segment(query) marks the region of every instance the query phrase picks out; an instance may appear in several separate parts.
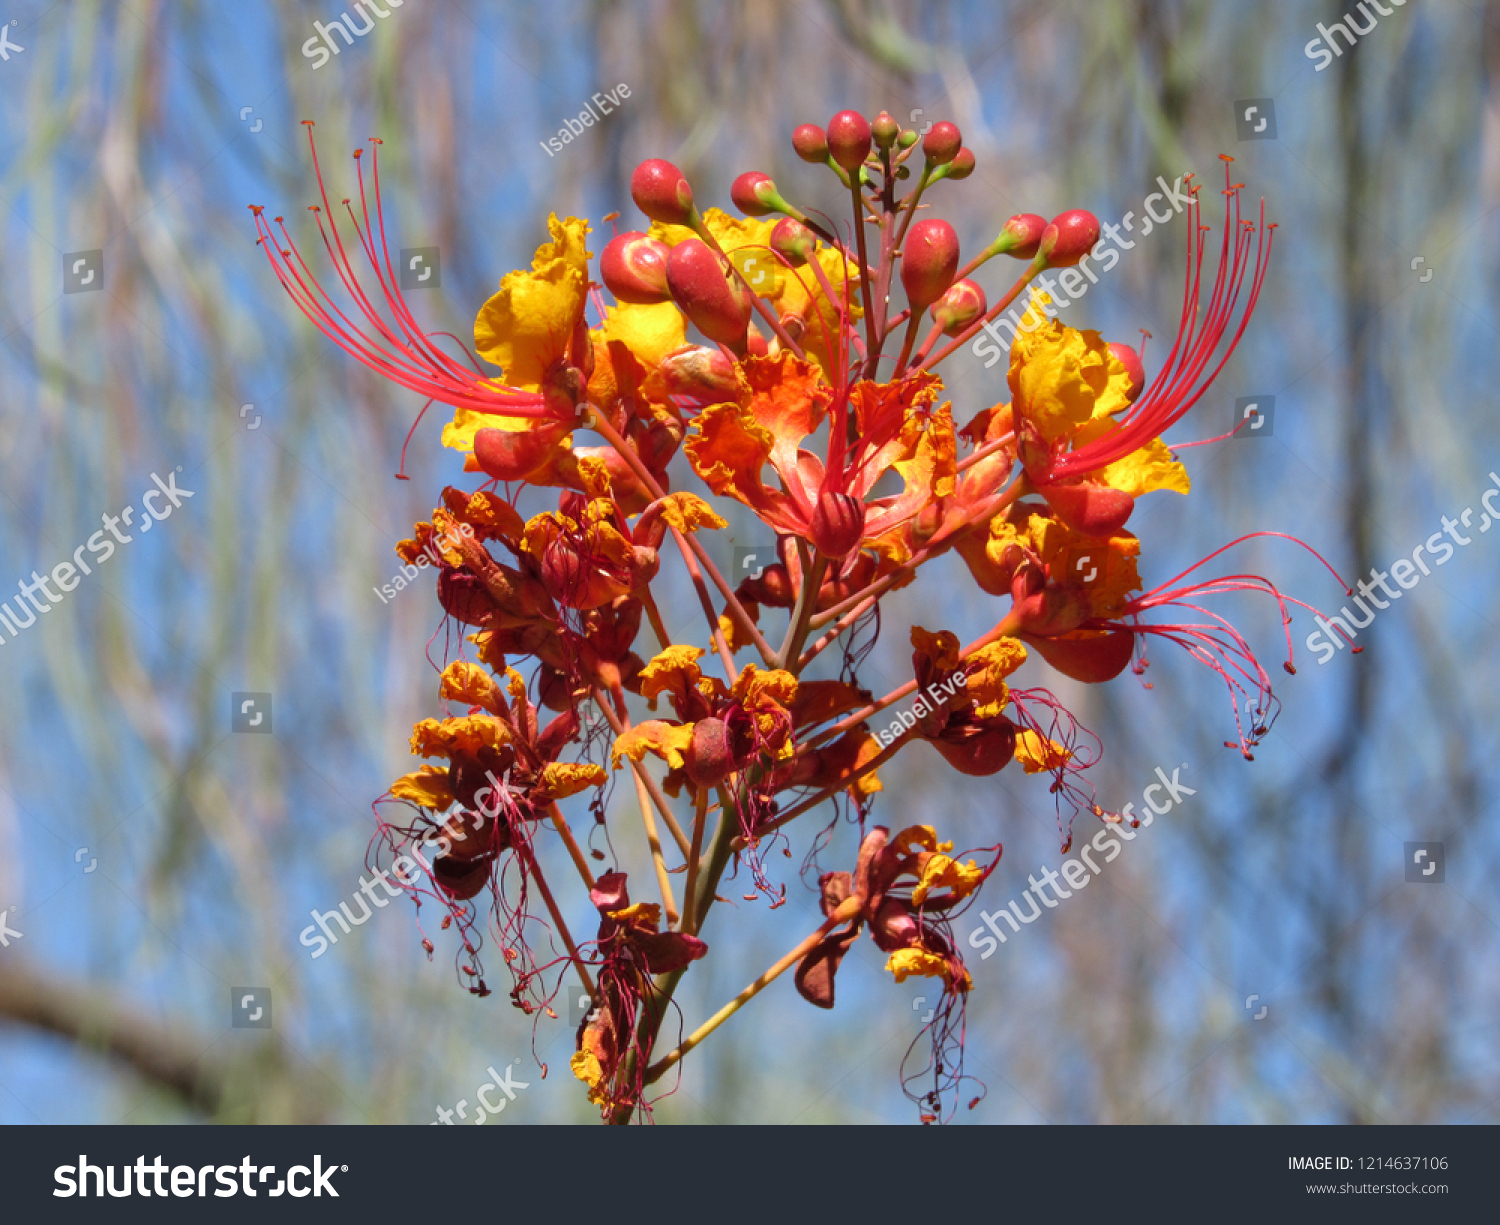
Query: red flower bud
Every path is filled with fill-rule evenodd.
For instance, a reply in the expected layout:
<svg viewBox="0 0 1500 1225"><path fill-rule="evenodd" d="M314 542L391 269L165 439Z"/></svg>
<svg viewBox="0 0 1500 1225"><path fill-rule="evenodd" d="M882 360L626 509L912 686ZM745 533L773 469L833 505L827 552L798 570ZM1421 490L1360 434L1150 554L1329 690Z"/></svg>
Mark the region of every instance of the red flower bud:
<svg viewBox="0 0 1500 1225"><path fill-rule="evenodd" d="M970 148L962 147L947 167L947 177L956 181L969 177L975 169L975 156Z"/></svg>
<svg viewBox="0 0 1500 1225"><path fill-rule="evenodd" d="M762 172L750 171L737 177L731 187L731 198L736 207L747 216L760 217L780 210L779 205L783 203L773 181Z"/></svg>
<svg viewBox="0 0 1500 1225"><path fill-rule="evenodd" d="M1006 253L1016 258L1030 259L1035 256L1048 223L1045 218L1035 214L1019 214L1010 218L1005 224L994 245L995 253Z"/></svg>
<svg viewBox="0 0 1500 1225"><path fill-rule="evenodd" d="M640 232L631 231L619 234L606 245L600 257L600 272L604 284L618 300L632 303L653 304L667 300L670 296L666 278L666 264L671 250L667 245Z"/></svg>
<svg viewBox="0 0 1500 1225"><path fill-rule="evenodd" d="M678 168L664 159L648 159L637 166L631 177L631 194L638 208L651 219L665 224L690 225L695 214L692 189Z"/></svg>
<svg viewBox="0 0 1500 1225"><path fill-rule="evenodd" d="M793 218L787 217L778 222L771 232L769 243L770 247L795 267L804 264L815 252L817 239L805 225Z"/></svg>
<svg viewBox="0 0 1500 1225"><path fill-rule="evenodd" d="M883 150L888 149L893 145L900 133L900 126L889 113L882 110L871 124L872 136L877 147Z"/></svg>
<svg viewBox="0 0 1500 1225"><path fill-rule="evenodd" d="M984 290L974 281L966 278L953 284L932 306L932 316L948 335L956 335L987 310L987 300Z"/></svg>
<svg viewBox="0 0 1500 1225"><path fill-rule="evenodd" d="M795 129L792 139L794 150L801 159L812 164L822 164L826 161L829 151L827 136L823 128L814 124L804 124Z"/></svg>
<svg viewBox="0 0 1500 1225"><path fill-rule="evenodd" d="M811 542L823 555L834 561L841 560L857 547L863 535L866 513L864 504L850 495L842 493L826 493L819 498L809 525Z"/></svg>
<svg viewBox="0 0 1500 1225"><path fill-rule="evenodd" d="M674 247L667 265L667 279L674 300L698 329L711 340L733 346L744 344L752 308L749 296L729 275L722 259L699 239L689 239Z"/></svg>
<svg viewBox="0 0 1500 1225"><path fill-rule="evenodd" d="M914 314L925 309L943 295L952 284L959 263L959 245L956 233L948 222L935 218L927 218L913 224L905 242L901 267L902 282Z"/></svg>
<svg viewBox="0 0 1500 1225"><path fill-rule="evenodd" d="M1077 264L1099 240L1101 231L1097 218L1088 210L1074 209L1063 213L1054 218L1043 233L1039 249L1050 267L1069 267Z"/></svg>
<svg viewBox="0 0 1500 1225"><path fill-rule="evenodd" d="M851 174L856 174L870 152L872 145L872 134L869 122L856 111L846 110L840 112L829 121L827 132L828 151L835 163Z"/></svg>
<svg viewBox="0 0 1500 1225"><path fill-rule="evenodd" d="M938 165L945 165L953 161L963 147L960 130L954 123L942 121L933 125L923 138L923 151L928 161Z"/></svg>
<svg viewBox="0 0 1500 1225"><path fill-rule="evenodd" d="M1107 347L1124 365L1129 381L1129 386L1126 394L1127 400L1133 402L1139 395L1145 384L1145 374L1142 361L1137 351L1131 346L1120 343L1110 343Z"/></svg>

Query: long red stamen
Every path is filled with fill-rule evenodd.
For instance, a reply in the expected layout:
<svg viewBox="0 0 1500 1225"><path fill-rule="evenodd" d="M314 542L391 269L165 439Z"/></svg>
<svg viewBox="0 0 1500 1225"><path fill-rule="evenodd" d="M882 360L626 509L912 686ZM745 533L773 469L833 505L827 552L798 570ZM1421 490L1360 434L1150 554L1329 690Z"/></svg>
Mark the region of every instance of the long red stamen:
<svg viewBox="0 0 1500 1225"><path fill-rule="evenodd" d="M433 401L486 414L531 418L556 416L543 395L510 387L483 376L473 355L465 353L472 370L443 351L431 337L451 333L425 333L417 323L403 297L389 251L381 203L378 170L378 141L373 142L374 218L372 222L363 173L362 150L354 153L359 172L360 211L357 216L349 200L343 201L367 262L374 273L386 308L383 313L367 295L345 247L328 196L309 121L308 136L322 207L312 206L321 237L339 279L354 304L359 321L347 314L316 279L280 217L274 219L279 235L260 206L252 206L257 233L277 278L301 311L330 340L378 374Z"/></svg>
<svg viewBox="0 0 1500 1225"><path fill-rule="evenodd" d="M1239 343L1260 294L1268 267L1275 225L1265 224L1263 199L1260 205L1259 225L1241 219L1239 196L1242 185L1229 182L1229 160L1225 157L1225 217L1216 278L1199 321L1205 241L1197 186L1191 189L1186 281L1182 316L1176 340L1156 380L1121 419L1121 428L1083 447L1058 457L1051 471L1055 477L1075 476L1120 460L1151 442L1183 417L1208 390ZM1231 324L1247 276L1254 269L1242 315L1217 364L1208 369Z"/></svg>

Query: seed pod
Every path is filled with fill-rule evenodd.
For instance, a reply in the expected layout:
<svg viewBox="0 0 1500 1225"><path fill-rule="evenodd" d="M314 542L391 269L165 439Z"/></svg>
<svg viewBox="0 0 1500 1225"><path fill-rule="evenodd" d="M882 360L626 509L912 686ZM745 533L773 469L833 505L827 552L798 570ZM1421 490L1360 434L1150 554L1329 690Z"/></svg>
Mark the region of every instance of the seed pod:
<svg viewBox="0 0 1500 1225"><path fill-rule="evenodd" d="M671 250L667 245L640 232L630 231L619 234L606 245L600 257L600 272L605 285L619 301L642 304L654 304L667 300L670 296L666 275L666 265Z"/></svg>
<svg viewBox="0 0 1500 1225"><path fill-rule="evenodd" d="M872 122L871 127L872 136L876 146L882 150L886 150L892 147L900 133L900 126L887 111L882 110Z"/></svg>

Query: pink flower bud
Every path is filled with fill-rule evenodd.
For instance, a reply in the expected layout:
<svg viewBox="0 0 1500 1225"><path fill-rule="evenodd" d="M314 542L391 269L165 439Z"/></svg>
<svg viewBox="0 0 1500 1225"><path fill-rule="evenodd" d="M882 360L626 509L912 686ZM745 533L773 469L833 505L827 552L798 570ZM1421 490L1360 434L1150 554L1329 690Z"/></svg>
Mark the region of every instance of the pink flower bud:
<svg viewBox="0 0 1500 1225"><path fill-rule="evenodd" d="M814 124L804 124L795 129L792 139L794 150L801 159L812 164L823 164L828 156L829 149L827 136L823 128Z"/></svg>
<svg viewBox="0 0 1500 1225"><path fill-rule="evenodd" d="M834 561L841 560L857 547L863 535L865 523L865 507L862 502L845 493L827 493L819 498L809 525L811 541L821 554Z"/></svg>
<svg viewBox="0 0 1500 1225"><path fill-rule="evenodd" d="M1111 343L1106 347L1122 362L1129 380L1129 384L1126 394L1127 401L1133 402L1139 395L1145 384L1145 374L1142 361L1137 351L1131 346L1120 343Z"/></svg>
<svg viewBox="0 0 1500 1225"><path fill-rule="evenodd" d="M793 218L781 219L772 230L769 241L771 248L796 267L804 264L815 252L817 239L805 225Z"/></svg>
<svg viewBox="0 0 1500 1225"><path fill-rule="evenodd" d="M882 110L871 124L872 136L877 147L883 150L888 149L893 145L900 133L900 126L889 113Z"/></svg>
<svg viewBox="0 0 1500 1225"><path fill-rule="evenodd" d="M667 263L667 279L674 300L698 329L709 339L732 346L744 344L752 307L749 296L730 277L722 259L699 239L689 239L674 247Z"/></svg>
<svg viewBox="0 0 1500 1225"><path fill-rule="evenodd" d="M870 152L872 145L872 134L869 122L856 111L846 110L840 112L829 121L827 132L828 150L835 163L851 174L856 174Z"/></svg>
<svg viewBox="0 0 1500 1225"><path fill-rule="evenodd" d="M666 264L671 251L668 246L644 233L631 231L619 234L606 245L600 257L600 270L604 284L616 298L623 302L653 304L667 300L670 296L666 275Z"/></svg>
<svg viewBox="0 0 1500 1225"><path fill-rule="evenodd" d="M966 278L953 284L932 306L932 318L943 327L944 334L955 335L987 311L987 300L984 290L974 281Z"/></svg>
<svg viewBox="0 0 1500 1225"><path fill-rule="evenodd" d="M1054 218L1044 231L1039 249L1050 267L1069 267L1077 264L1099 240L1101 231L1097 218L1088 210L1074 209L1063 213Z"/></svg>
<svg viewBox="0 0 1500 1225"><path fill-rule="evenodd" d="M731 187L731 198L736 207L747 216L760 217L779 211L783 202L772 180L762 172L750 171L738 176Z"/></svg>
<svg viewBox="0 0 1500 1225"><path fill-rule="evenodd" d="M690 225L695 214L692 190L682 173L675 165L662 159L648 159L637 166L631 177L631 194L637 206L647 217L665 224Z"/></svg>
<svg viewBox="0 0 1500 1225"><path fill-rule="evenodd" d="M952 284L959 262L959 245L956 233L948 222L937 218L927 218L912 224L904 246L901 267L901 280L914 313L924 310L942 296Z"/></svg>
<svg viewBox="0 0 1500 1225"><path fill-rule="evenodd" d="M933 125L923 138L923 152L928 161L938 165L945 165L953 161L963 147L960 130L954 123L942 121Z"/></svg>
<svg viewBox="0 0 1500 1225"><path fill-rule="evenodd" d="M1048 223L1045 218L1035 214L1018 214L1010 218L1002 229L994 245L996 253L1006 253L1016 258L1030 259L1035 256Z"/></svg>

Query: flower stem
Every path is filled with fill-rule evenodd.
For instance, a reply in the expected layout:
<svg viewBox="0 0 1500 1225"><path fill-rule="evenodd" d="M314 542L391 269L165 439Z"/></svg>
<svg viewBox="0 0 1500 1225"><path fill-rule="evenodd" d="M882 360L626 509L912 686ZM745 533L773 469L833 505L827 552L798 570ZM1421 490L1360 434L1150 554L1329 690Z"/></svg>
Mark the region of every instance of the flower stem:
<svg viewBox="0 0 1500 1225"><path fill-rule="evenodd" d="M768 985L803 958L835 927L850 920L859 912L861 901L851 897L841 904L819 927L715 1013L676 1048L647 1069L644 1080L648 1084L653 1083Z"/></svg>

